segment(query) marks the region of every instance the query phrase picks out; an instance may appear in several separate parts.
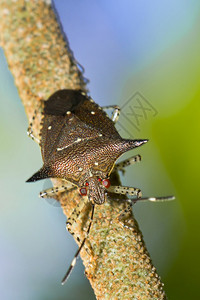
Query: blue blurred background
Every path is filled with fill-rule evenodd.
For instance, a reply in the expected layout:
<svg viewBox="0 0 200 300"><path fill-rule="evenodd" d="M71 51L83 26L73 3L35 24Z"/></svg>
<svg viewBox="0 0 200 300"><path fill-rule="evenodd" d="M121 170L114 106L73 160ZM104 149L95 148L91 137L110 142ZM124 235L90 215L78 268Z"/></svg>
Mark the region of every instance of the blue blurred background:
<svg viewBox="0 0 200 300"><path fill-rule="evenodd" d="M141 163L129 168L122 180L123 184L139 187L143 190L143 196L176 195L176 201L168 203L139 203L134 206L134 211L153 261L165 284L165 288L169 299L197 299L199 295L199 267L200 242L199 227L200 223L199 180L199 171L200 165L199 154L200 70L200 2L196 0L135 1L131 0L73 1L54 0L55 5L75 56L85 69L85 75L90 81L88 87L93 98L101 105L117 104L124 107L118 128L121 135L150 139L149 143L131 154L141 153L143 159ZM0 49L0 103L1 165L0 256L0 287L1 299L9 300L13 299L28 300L95 299L93 292L87 280L80 259L66 286L61 286L60 281L77 248L73 240L65 229L65 217L60 208L38 198L38 192L44 188L44 183L26 184L25 180L31 176L42 164L39 147L27 137L26 130L28 123L12 77L8 70L2 49Z"/></svg>

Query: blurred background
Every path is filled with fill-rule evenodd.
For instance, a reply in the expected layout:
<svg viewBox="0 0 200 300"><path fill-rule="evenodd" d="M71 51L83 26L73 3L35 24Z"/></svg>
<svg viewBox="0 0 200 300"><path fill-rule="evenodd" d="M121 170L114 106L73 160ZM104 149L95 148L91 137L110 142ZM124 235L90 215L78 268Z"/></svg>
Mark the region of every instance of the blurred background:
<svg viewBox="0 0 200 300"><path fill-rule="evenodd" d="M142 162L129 168L122 180L124 184L141 188L145 196L176 195L176 201L165 203L139 203L134 206L134 213L143 233L146 244L153 261L165 285L165 289L169 299L199 299L200 212L199 177L200 161L199 157L200 107L200 1L168 0L161 1L105 0L67 1L55 0L54 3L76 59L85 67L85 77L91 81L88 85L91 95L99 105L119 104L122 108L118 129L123 137L148 138L150 143L126 155L142 154ZM38 193L45 188L44 183L26 184L25 180L31 176L42 164L39 148L26 134L28 123L11 74L8 69L2 48L0 50L0 118L1 150L0 161L1 167L0 252L0 289L1 299L9 300L13 299L28 300L95 299L90 285L85 276L81 260L79 260L67 284L63 287L60 282L75 253L77 246L65 228L66 219L59 206L38 198Z"/></svg>

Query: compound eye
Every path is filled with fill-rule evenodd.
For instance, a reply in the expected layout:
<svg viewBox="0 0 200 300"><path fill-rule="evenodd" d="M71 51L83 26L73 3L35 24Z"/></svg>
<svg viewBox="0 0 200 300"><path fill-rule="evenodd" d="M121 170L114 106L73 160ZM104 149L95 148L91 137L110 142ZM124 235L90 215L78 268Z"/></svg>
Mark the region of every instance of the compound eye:
<svg viewBox="0 0 200 300"><path fill-rule="evenodd" d="M109 188L111 184L109 180L108 179L104 179L102 182L102 184L106 187L104 188Z"/></svg>
<svg viewBox="0 0 200 300"><path fill-rule="evenodd" d="M89 186L89 184L86 180L85 186Z"/></svg>
<svg viewBox="0 0 200 300"><path fill-rule="evenodd" d="M100 178L98 178L98 181L101 182L103 180Z"/></svg>
<svg viewBox="0 0 200 300"><path fill-rule="evenodd" d="M81 189L80 187L80 191L79 189L81 195L84 196L88 195L87 194L87 189L83 187Z"/></svg>

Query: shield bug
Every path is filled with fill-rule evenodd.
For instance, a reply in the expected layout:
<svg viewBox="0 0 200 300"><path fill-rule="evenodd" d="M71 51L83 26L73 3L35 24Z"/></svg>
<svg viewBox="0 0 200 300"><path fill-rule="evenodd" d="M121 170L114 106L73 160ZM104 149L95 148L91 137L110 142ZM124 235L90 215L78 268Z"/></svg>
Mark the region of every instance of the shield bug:
<svg viewBox="0 0 200 300"><path fill-rule="evenodd" d="M40 141L41 151L44 164L40 170L26 181L31 182L47 178L61 178L65 180L67 184L40 193L40 197L49 197L59 191L64 191L72 188L77 187L82 197L87 195L92 207L91 220L86 235L79 248L66 275L63 280L64 284L76 262L76 259L85 243L90 230L93 217L95 204L101 205L106 201L107 191L121 194L125 194L138 197L133 201L144 200L148 200L152 201L165 199L163 198L141 198L141 190L137 188L117 186L111 186L109 177L114 167L122 171L125 166L132 164L140 160L139 154L121 163L115 165L116 160L125 152L140 146L146 143L147 139L137 140L123 139L117 131L114 125L118 118L120 110L117 106L113 107L113 113L110 119L105 111L83 92L79 90L72 90L66 89L57 91L44 102L43 120L41 125ZM30 125L28 133L34 140L34 136ZM166 197L167 200L173 197ZM107 109L111 107L104 107Z"/></svg>

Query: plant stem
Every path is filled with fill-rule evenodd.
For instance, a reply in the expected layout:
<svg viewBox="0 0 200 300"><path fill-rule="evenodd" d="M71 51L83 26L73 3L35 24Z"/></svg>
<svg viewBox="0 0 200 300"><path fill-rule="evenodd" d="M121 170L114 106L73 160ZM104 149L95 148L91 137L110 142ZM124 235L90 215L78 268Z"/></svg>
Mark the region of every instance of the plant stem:
<svg viewBox="0 0 200 300"><path fill-rule="evenodd" d="M83 76L79 69L60 28L54 12L48 1L22 1L0 0L0 42L6 56L9 68L14 77L15 83L30 123L34 112L37 109L37 117L35 121L34 132L38 137L40 128L42 105L41 99L46 99L57 90L66 88L86 90ZM131 211L126 220L128 228L122 225L118 217L127 207L127 203L123 201L116 201L114 194L104 205L96 205L94 219L89 237L86 244L89 252L84 248L81 252L81 256L86 269L86 274L93 288L97 299L166 299L160 279L146 249L142 235ZM64 212L68 218L78 202L83 201L76 189L64 195L57 195ZM75 235L84 238L83 224L87 225L91 206L87 203L74 229ZM119 178L117 174L113 174L112 179L113 184L119 184ZM59 184L61 180L55 179L54 184Z"/></svg>

